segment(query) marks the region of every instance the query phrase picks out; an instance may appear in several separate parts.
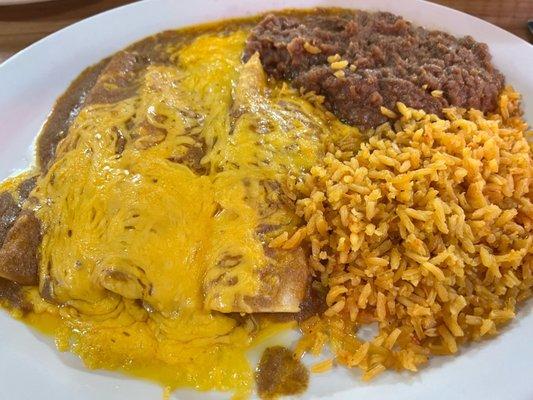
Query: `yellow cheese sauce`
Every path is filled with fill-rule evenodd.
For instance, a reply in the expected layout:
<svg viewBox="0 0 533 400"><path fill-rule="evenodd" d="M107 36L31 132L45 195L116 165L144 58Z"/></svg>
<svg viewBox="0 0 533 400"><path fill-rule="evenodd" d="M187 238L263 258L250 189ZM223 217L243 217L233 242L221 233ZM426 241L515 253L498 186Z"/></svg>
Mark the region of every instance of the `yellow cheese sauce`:
<svg viewBox="0 0 533 400"><path fill-rule="evenodd" d="M34 209L44 231L40 252L40 288L25 288L27 298L33 305L33 311L23 317L23 321L55 336L59 350L76 352L88 367L122 371L156 381L172 390L179 387L228 391L245 396L252 390L253 374L245 355L259 340L293 324L258 322L251 316L222 313L236 310L253 311L247 299L262 295L269 285L281 285L264 272L277 269L277 261L265 252L266 238L277 231L258 235L258 226L270 224L284 230L298 222L291 209L280 205L280 187L287 175L307 171L323 154L324 138L356 137L358 131L339 122L316 103L283 84L267 80L256 57L244 65L241 58L247 34L243 29L227 33L204 34L184 46L167 45L173 64L148 66L133 97L110 104L93 104L84 108L73 122L66 139L58 146L57 159L31 192L39 205ZM191 148L201 149L201 173L182 161Z"/></svg>

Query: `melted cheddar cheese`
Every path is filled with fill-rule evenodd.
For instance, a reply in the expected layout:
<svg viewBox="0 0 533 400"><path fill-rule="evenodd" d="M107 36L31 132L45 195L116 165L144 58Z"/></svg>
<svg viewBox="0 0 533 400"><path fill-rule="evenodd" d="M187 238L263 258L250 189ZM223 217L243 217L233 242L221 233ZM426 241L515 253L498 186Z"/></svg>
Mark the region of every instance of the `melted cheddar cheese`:
<svg viewBox="0 0 533 400"><path fill-rule="evenodd" d="M258 339L288 325L254 323L253 317L236 318L218 311L254 311L248 300L259 295L269 286L282 284L264 272L277 269L277 261L265 252L267 237L298 223L293 211L282 205L280 187L288 173L297 174L314 166L323 151L323 137L340 138L357 133L286 85L266 80L256 56L243 66L241 55L248 32L236 31L223 34L203 34L185 46L167 46L174 65L149 65L134 96L111 104L93 104L83 109L75 119L65 140L58 147L56 161L39 181L33 195L39 202L35 211L43 226L43 239L40 250L40 291L28 288L27 296L34 306L26 321L53 331L60 349L75 351L90 368L119 369L156 380L172 388L186 386L206 390L229 390L246 395L251 389L252 374L245 355ZM266 233L258 234L258 226L275 227ZM195 162L187 162L190 153L197 156Z"/></svg>

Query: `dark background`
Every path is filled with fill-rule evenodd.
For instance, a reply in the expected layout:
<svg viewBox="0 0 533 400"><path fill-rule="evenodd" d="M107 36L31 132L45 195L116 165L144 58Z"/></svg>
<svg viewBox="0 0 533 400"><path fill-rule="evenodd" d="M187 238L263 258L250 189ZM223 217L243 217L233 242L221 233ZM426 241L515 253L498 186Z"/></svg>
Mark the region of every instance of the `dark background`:
<svg viewBox="0 0 533 400"><path fill-rule="evenodd" d="M47 2L15 6L0 6L0 62L32 43L49 34L79 20L112 8L132 2L131 0L57 0ZM503 28L529 41L532 37L525 26L528 19L533 19L533 0L433 0L433 2L457 9L479 17Z"/></svg>

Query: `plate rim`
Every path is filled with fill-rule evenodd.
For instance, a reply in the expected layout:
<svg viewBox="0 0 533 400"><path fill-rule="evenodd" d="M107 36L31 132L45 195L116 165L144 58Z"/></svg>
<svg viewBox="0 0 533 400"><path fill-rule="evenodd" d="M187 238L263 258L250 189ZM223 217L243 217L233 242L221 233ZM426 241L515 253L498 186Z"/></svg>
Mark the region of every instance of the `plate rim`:
<svg viewBox="0 0 533 400"><path fill-rule="evenodd" d="M154 4L166 2L168 0L144 0L144 1L123 5L100 13L77 22L41 39L33 44L18 52L0 64L0 83L2 83L3 77L3 73L6 69L10 69L16 67L18 63L28 61L24 59L28 57L31 59L32 52L44 46L52 45L55 46L54 41L59 39L64 35L69 35L79 29L83 29L87 25L93 24L100 18L106 17L114 15L119 15L125 9L131 7L131 10L138 7L140 11L143 4ZM533 47L526 41L517 36L516 35L486 21L457 10L446 7L439 4L426 2L421 0L409 0L410 3L422 5L421 4L426 3L431 7L437 9L443 9L446 13L453 12L454 14L461 15L469 19L474 19L478 24L480 23L485 26L489 26L492 31L495 27L499 31L499 35L501 35L515 43L520 43L520 48L525 44L531 49L527 51L529 55L533 55ZM356 388L351 388L346 391L336 393L334 398L349 398L354 392ZM0 321L0 327L4 326L4 320L5 312L1 312ZM529 299L529 305L522 305L521 309L527 308L531 309L533 299ZM365 8L363 7L357 7L359 1L352 1L353 8ZM129 378L125 378L121 377L121 382L129 382L128 385L132 382ZM200 2L217 2L217 0L201 0ZM493 339L488 343L494 345L498 339ZM100 374L95 374L92 371L89 374L100 378ZM301 0L301 3L311 3L312 1ZM445 397L439 397L438 393L434 399L440 399ZM506 334L506 330L499 335L500 337ZM268 9L278 9L281 7L272 7ZM61 93L67 88L65 87L61 88ZM354 386L357 386L358 381L354 381ZM308 6L298 7L301 8L311 8ZM239 12L236 12L235 15L243 15ZM298 0L290 2L297 4ZM521 327L515 326L514 325L514 330ZM279 4L283 4L283 1L278 1ZM249 2L253 2L251 1L247 0L242 3ZM412 19L406 16L406 19L410 20ZM533 76L529 78L533 82ZM32 334L29 336L35 336L38 334ZM277 0L271 1L275 4ZM466 357L467 353L461 356ZM228 1L235 3L238 1ZM479 346L479 344L474 344L474 346ZM0 137L0 143L3 141ZM481 38L477 40L483 41ZM516 42L517 38L520 42ZM525 329L522 325L521 329ZM398 397L402 399L406 397ZM533 122L530 117L530 122ZM427 367L432 369L432 366ZM453 34L452 30L449 31ZM1 344L0 349L3 347ZM20 324L17 321L16 324ZM58 350L52 350L56 352ZM118 46L122 48L123 46ZM81 70L77 72L78 74ZM2 370L0 366L0 371Z"/></svg>
<svg viewBox="0 0 533 400"><path fill-rule="evenodd" d="M33 48L48 42L52 38L60 36L71 30L76 29L85 24L90 23L99 18L105 15L110 15L114 13L120 13L123 9L136 7L142 4L158 2L160 0L140 0L134 2L122 5L106 10L100 12L77 21L49 34L18 51L5 60L0 65L0 74L4 65ZM415 2L420 4L424 4L437 9L441 9L446 12L451 12L461 16L476 20L476 22L489 26L493 29L499 30L501 34L507 35L531 47L533 52L533 44L531 44L524 39L509 31L501 27L479 17L454 8L443 5L426 0L406 0L410 2ZM53 1L55 0L7 0L9 2L3 4L18 4ZM303 6L298 8L305 9L310 7ZM477 39L475 40L483 42L482 40ZM14 1L14 3L9 3L10 1ZM274 11L277 9L268 9ZM0 0L1 5L3 0Z"/></svg>

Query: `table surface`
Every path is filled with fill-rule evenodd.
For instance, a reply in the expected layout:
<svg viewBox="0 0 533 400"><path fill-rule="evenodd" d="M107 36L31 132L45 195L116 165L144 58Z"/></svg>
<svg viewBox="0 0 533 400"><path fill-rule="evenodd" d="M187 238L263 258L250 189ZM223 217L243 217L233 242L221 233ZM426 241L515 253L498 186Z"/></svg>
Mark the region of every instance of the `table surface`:
<svg viewBox="0 0 533 400"><path fill-rule="evenodd" d="M132 2L131 0L56 0L41 3L5 6L0 6L0 62L45 36L77 21L109 9ZM533 38L526 28L527 19L533 19L533 0L433 0L434 2L466 12L486 20L507 30L529 41Z"/></svg>

